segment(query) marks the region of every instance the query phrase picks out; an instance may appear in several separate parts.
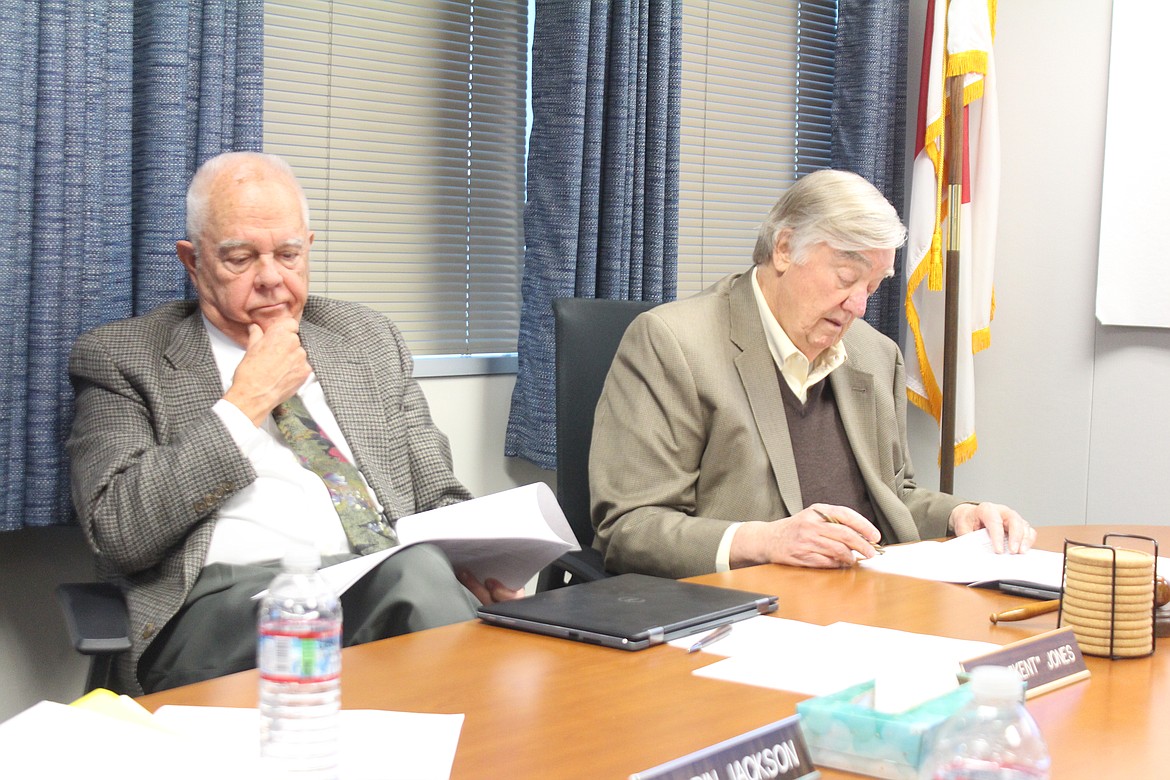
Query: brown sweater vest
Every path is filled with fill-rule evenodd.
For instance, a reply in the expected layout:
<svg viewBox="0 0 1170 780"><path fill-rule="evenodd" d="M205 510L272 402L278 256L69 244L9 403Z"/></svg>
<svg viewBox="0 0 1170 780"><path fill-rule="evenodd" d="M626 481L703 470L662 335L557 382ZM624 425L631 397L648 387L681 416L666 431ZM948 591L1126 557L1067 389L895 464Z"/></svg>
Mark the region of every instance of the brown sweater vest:
<svg viewBox="0 0 1170 780"><path fill-rule="evenodd" d="M894 535L886 520L875 512L843 425L830 382L825 378L808 389L806 402L802 405L778 370L778 378L784 404L803 502L806 508L815 502L849 507L871 521L881 533L884 540L894 540Z"/></svg>

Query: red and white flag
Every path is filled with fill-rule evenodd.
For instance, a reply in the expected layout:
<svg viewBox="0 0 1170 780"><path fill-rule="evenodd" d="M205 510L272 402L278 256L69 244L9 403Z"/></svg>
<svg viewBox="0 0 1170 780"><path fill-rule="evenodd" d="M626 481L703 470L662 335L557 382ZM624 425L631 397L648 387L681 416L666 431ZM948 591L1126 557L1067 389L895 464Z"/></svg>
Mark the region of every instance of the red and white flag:
<svg viewBox="0 0 1170 780"><path fill-rule="evenodd" d="M999 186L1000 156L993 48L996 5L994 0L930 0L927 15L908 229L906 315L914 347L906 353L908 399L941 422L944 313L943 271L951 210L946 182L948 166L960 159L954 150L945 149L945 123L950 113L946 77L960 76L964 79L962 120L964 124L963 182L960 209L960 267L954 461L957 465L972 457L977 447L974 413L974 354L990 345L990 324L994 313L993 278Z"/></svg>

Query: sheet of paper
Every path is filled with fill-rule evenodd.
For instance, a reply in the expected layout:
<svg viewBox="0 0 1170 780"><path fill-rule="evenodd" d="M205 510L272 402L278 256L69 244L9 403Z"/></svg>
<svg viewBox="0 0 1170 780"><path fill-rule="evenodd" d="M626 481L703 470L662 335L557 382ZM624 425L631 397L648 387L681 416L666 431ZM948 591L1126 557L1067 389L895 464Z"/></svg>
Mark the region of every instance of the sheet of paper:
<svg viewBox="0 0 1170 780"><path fill-rule="evenodd" d="M481 581L489 577L497 578L509 588L520 589L543 568L567 551L581 549L551 489L544 483L538 482L402 518L396 523L400 541L405 545L429 541L442 548L457 569L467 568Z"/></svg>
<svg viewBox="0 0 1170 780"><path fill-rule="evenodd" d="M400 546L339 563L322 570L322 575L339 595L385 559L414 544L432 543L444 550L456 569L467 569L481 581L491 577L514 589L520 589L543 568L566 552L581 549L554 495L545 483L538 482L402 518L396 523ZM264 590L253 598L263 598Z"/></svg>
<svg viewBox="0 0 1170 780"><path fill-rule="evenodd" d="M726 637L695 652L724 657L758 653L775 652L776 648L788 643L799 643L808 641L823 631L823 627L808 623L765 615L760 615L731 624L731 633ZM669 641L670 645L687 650L704 635L701 633Z"/></svg>
<svg viewBox="0 0 1170 780"><path fill-rule="evenodd" d="M761 626L757 644L744 648L732 647L735 654L692 672L703 677L812 695L824 695L876 678L881 671L926 659L933 665L950 664L958 673L960 661L997 649L998 645L843 623L821 626L766 617L750 620L782 624L777 626ZM712 654L718 652L717 646L725 644L725 640L711 647Z"/></svg>
<svg viewBox="0 0 1170 780"><path fill-rule="evenodd" d="M882 667L897 665L907 661L912 664L920 658L943 659L957 668L962 661L999 649L999 645L982 641L966 640L844 622L838 622L825 627L825 632L832 642L856 648L862 648L875 658L877 666Z"/></svg>
<svg viewBox="0 0 1170 780"><path fill-rule="evenodd" d="M885 554L858 562L865 568L931 580L966 584L994 580L1018 580L1035 583L1058 589L1061 583L1063 555L1059 553L1034 549L1022 554L996 554L985 529L943 542L930 541L887 547Z"/></svg>
<svg viewBox="0 0 1170 780"><path fill-rule="evenodd" d="M342 710L340 717L341 780L449 780L464 718L463 714L440 714L366 710ZM215 746L224 753L240 759L254 761L258 755L259 714L255 709L167 705L159 708L155 715L156 720L176 732L184 734L197 743Z"/></svg>

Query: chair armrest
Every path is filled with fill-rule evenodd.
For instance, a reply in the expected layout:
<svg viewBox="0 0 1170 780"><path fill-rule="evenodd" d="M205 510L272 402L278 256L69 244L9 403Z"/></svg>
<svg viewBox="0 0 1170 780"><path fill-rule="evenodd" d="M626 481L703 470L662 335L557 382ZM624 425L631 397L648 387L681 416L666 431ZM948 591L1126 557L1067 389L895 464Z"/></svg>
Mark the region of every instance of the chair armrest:
<svg viewBox="0 0 1170 780"><path fill-rule="evenodd" d="M124 596L114 584L99 582L81 583L64 583L57 586L56 594L64 614L66 626L72 643L77 651L86 655L104 655L128 651L130 647L128 614Z"/></svg>
<svg viewBox="0 0 1170 780"><path fill-rule="evenodd" d="M591 547L587 547L580 550L565 553L553 564L568 572L576 579L586 582L607 578L611 576L604 568L604 559L603 554Z"/></svg>

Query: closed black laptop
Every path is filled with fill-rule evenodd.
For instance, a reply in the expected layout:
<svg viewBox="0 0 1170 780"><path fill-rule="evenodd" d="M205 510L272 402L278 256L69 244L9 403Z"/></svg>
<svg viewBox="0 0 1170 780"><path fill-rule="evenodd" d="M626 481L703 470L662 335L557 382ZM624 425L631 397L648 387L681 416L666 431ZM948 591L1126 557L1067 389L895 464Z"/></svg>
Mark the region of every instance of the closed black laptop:
<svg viewBox="0 0 1170 780"><path fill-rule="evenodd" d="M479 618L491 624L627 650L637 650L777 609L779 600L774 596L637 574L624 574L601 580L547 591L525 598L479 607Z"/></svg>

